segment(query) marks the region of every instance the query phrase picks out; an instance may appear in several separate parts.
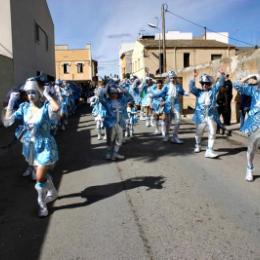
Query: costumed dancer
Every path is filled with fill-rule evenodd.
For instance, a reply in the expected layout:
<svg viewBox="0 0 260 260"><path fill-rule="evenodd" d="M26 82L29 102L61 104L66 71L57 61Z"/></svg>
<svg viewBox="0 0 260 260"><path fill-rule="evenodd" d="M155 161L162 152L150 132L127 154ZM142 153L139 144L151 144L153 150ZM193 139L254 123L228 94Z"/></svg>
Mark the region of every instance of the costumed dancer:
<svg viewBox="0 0 260 260"><path fill-rule="evenodd" d="M122 159L126 157L120 154L119 155L119 150L122 144L123 140L123 129L125 129L125 121L127 117L126 105L127 103L126 99L118 85L114 82L110 81L111 82L106 85L107 91L106 95L100 95L99 98L100 101L106 110L106 114L104 124L106 128L107 138L107 147L106 160L113 160Z"/></svg>
<svg viewBox="0 0 260 260"><path fill-rule="evenodd" d="M142 113L143 111L146 122L146 126L148 127L153 126L152 109L151 110L152 103L151 94L152 86L154 85L153 81L151 77L145 77L145 78L140 87L141 99L141 111Z"/></svg>
<svg viewBox="0 0 260 260"><path fill-rule="evenodd" d="M260 75L250 75L234 83L234 87L241 95L245 95L251 97L251 104L250 109L248 113L248 116L244 122L240 130L246 135L248 136L248 141L249 141L248 145L247 154L247 168L245 180L250 182L253 181L254 164L253 163L254 159L258 146L260 142Z"/></svg>
<svg viewBox="0 0 260 260"><path fill-rule="evenodd" d="M219 155L214 152L213 148L216 136L217 124L218 124L219 116L217 110L217 95L221 87L224 86L225 80L225 76L222 70L220 72L220 76L217 82L212 86L213 82L212 77L207 74L201 74L200 80L201 88L197 88L195 85L195 80L198 74L195 69L194 74L194 79L190 81L189 87L191 92L196 98L195 112L193 116L193 121L196 125L195 143L195 147L194 152L198 154L201 150L201 140L203 136L204 131L207 126L208 130L208 146L205 153L205 158L215 158Z"/></svg>
<svg viewBox="0 0 260 260"><path fill-rule="evenodd" d="M129 89L129 93L130 93L134 100L135 108L136 106L137 111L140 111L141 107L141 100L140 91L139 87L141 83L139 79L136 76L132 75L131 74L130 80L131 84Z"/></svg>
<svg viewBox="0 0 260 260"><path fill-rule="evenodd" d="M180 127L181 117L181 113L180 96L187 95L185 96L189 95L184 90L182 85L178 82L176 73L173 71L169 71L168 74L168 83L165 85L160 93L152 96L152 98L156 98L160 97L164 98L165 101L164 106L164 111L165 117L162 123L163 129L164 140L166 143L169 139L169 135L172 119L174 118L175 123L173 133L171 140L172 143L181 144L184 142L178 138L178 132Z"/></svg>
<svg viewBox="0 0 260 260"><path fill-rule="evenodd" d="M30 165L34 165L36 172L36 181L35 188L38 194L38 201L39 209L38 214L40 218L48 215L48 211L47 204L53 201L59 196L53 184L51 176L48 173L50 169L54 166L58 159L58 155L57 146L54 138L50 135L51 120L56 116L59 109L59 104L49 95L49 86L45 86L43 92L42 89L43 85L35 78L29 78L24 85L24 90L27 93L29 102L25 102L21 104L18 110L14 112L13 107L14 103L19 97L19 93L15 92L12 93L6 110L3 117L3 122L6 127L12 125L17 120L22 119L26 127L26 131L23 135L23 154Z"/></svg>
<svg viewBox="0 0 260 260"><path fill-rule="evenodd" d="M164 123L161 123L165 120L164 109L164 102L165 100L161 97L157 97L159 98L152 98L152 104L153 118L154 122L155 130L154 134L156 135L160 133L160 132L159 128L161 124L161 132L164 137L166 135L165 128L162 124ZM161 80L157 80L156 85L153 86L151 91L152 93L152 95L156 95L160 93L163 87L163 81Z"/></svg>
<svg viewBox="0 0 260 260"><path fill-rule="evenodd" d="M98 91L94 91L96 92L96 95L90 98L90 106L93 107L92 112L92 114L96 123L97 135L98 133L97 139L100 140L103 138L105 141L106 139L106 132L103 133L104 127L104 119L106 115L106 111L104 107L100 101L99 103L99 98L97 95Z"/></svg>
<svg viewBox="0 0 260 260"><path fill-rule="evenodd" d="M135 109L134 103L135 102L131 101L127 103L127 111L128 117L126 121L126 128L125 137L133 137L134 131L134 124L135 126L138 120L137 113L136 107Z"/></svg>

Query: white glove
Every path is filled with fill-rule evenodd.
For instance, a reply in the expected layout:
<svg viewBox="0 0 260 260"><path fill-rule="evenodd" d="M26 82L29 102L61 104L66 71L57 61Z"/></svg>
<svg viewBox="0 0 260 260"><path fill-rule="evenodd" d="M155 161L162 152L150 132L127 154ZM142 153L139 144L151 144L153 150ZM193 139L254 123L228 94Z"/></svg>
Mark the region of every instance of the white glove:
<svg viewBox="0 0 260 260"><path fill-rule="evenodd" d="M101 115L98 115L97 118L97 120L102 121L103 121L103 119Z"/></svg>
<svg viewBox="0 0 260 260"><path fill-rule="evenodd" d="M189 96L189 92L186 92L185 90L184 95L185 96Z"/></svg>
<svg viewBox="0 0 260 260"><path fill-rule="evenodd" d="M16 101L20 98L20 93L18 92L12 92L10 95L10 96L8 104L7 109L12 110L14 106Z"/></svg>
<svg viewBox="0 0 260 260"><path fill-rule="evenodd" d="M50 94L50 90L51 92L50 87L49 85L45 85L44 88L43 95L49 102L52 98Z"/></svg>

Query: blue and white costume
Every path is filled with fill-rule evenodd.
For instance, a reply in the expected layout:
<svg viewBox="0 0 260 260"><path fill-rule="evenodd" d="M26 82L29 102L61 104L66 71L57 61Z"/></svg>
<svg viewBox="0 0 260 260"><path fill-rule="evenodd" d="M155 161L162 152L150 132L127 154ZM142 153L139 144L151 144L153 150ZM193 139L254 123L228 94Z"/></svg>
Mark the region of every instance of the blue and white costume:
<svg viewBox="0 0 260 260"><path fill-rule="evenodd" d="M137 110L133 105L132 103L130 104L128 104L127 109L128 118L126 120L126 134L125 132L126 137L132 137L134 132L134 125L136 125L138 121Z"/></svg>
<svg viewBox="0 0 260 260"><path fill-rule="evenodd" d="M224 75L221 75L218 81L208 90L204 90L195 86L195 79L191 80L189 86L190 92L195 95L196 99L195 111L193 117L193 121L196 125L196 129L195 140L196 141L195 148L194 152L200 152L201 148L201 140L205 129L207 126L209 131L208 138L208 147L206 151L205 157L210 158L214 158L218 156L213 152L213 148L215 140L217 125L219 118L217 110L217 95L221 87L224 86L225 80ZM200 80L201 84L209 84L209 87L212 83L212 78L206 74L202 75Z"/></svg>
<svg viewBox="0 0 260 260"><path fill-rule="evenodd" d="M162 90L162 81L159 83L161 84L161 88L158 88L157 85L154 85L151 90L152 100L152 106L153 118L155 127L155 131L154 134L158 134L159 132L159 127L161 123L161 132L164 137L165 137L166 134L164 118L165 117L164 110L165 101L163 97L156 97L156 95L160 94Z"/></svg>
<svg viewBox="0 0 260 260"><path fill-rule="evenodd" d="M131 81L127 79L125 79L120 86L121 87L128 102L130 102L134 101L134 99L131 93L130 94L131 90Z"/></svg>
<svg viewBox="0 0 260 260"><path fill-rule="evenodd" d="M106 139L106 134L103 135L104 123L104 119L106 115L106 110L102 104L99 100L98 96L94 96L90 98L90 105L93 109L92 110L92 114L94 118L96 123L96 127L98 135L98 140L99 140L103 137L104 140ZM98 90L95 92L99 92Z"/></svg>
<svg viewBox="0 0 260 260"><path fill-rule="evenodd" d="M166 136L168 136L172 119L174 116L175 122L175 128L174 126L172 141L174 142L176 141L178 137L178 133L180 125L181 117L180 96L184 95L184 90L182 86L183 85L178 84L174 85L174 84L170 82L170 83L166 84L162 90L161 93L154 97L161 97L163 98L165 103L164 108L164 113L168 115L168 116L166 124Z"/></svg>
<svg viewBox="0 0 260 260"><path fill-rule="evenodd" d="M139 79L135 79L130 86L129 91L129 92L133 98L136 106L140 106L141 104L140 88L139 87L140 81Z"/></svg>
<svg viewBox="0 0 260 260"><path fill-rule="evenodd" d="M43 103L42 107L40 109L38 114L35 114L32 110L32 106L29 102L25 102L19 105L19 109L13 113L9 119L5 119L4 122L5 126L9 126L13 124L16 120L23 120L24 123L23 127L25 128L21 131L24 131L21 141L23 145L22 153L29 165L39 166L43 166L52 165L56 163L58 159L58 152L56 143L53 137L50 132L51 128L51 120L55 119L57 115L56 113L52 112L51 108L48 102Z"/></svg>
<svg viewBox="0 0 260 260"><path fill-rule="evenodd" d="M245 83L235 82L234 87L240 94L250 96L251 98L251 105L249 113L247 118L241 128L241 132L248 136L249 140L248 148L247 153L247 168L246 181L253 181L253 173L254 167L253 162L258 146L260 142L260 87L259 82L255 85Z"/></svg>
<svg viewBox="0 0 260 260"><path fill-rule="evenodd" d="M153 126L152 111L152 98L151 100L152 89L154 85L152 81L152 78L148 77L145 78L145 79L139 87L140 88L141 104L141 117L145 116L146 124L147 127L150 127L152 124Z"/></svg>
<svg viewBox="0 0 260 260"><path fill-rule="evenodd" d="M128 116L127 114L126 107L127 101L125 96L121 94L121 92L117 84L109 83L109 86L107 88L107 95L102 94L99 96L99 100L104 107L106 111L106 115L104 119L104 126L106 127L107 139L107 153L106 158L114 160L118 159L122 159L125 157L118 153L123 141L123 129L125 129L125 123ZM113 99L109 97L116 94L117 98Z"/></svg>
<svg viewBox="0 0 260 260"><path fill-rule="evenodd" d="M160 93L153 95L153 98L163 98L165 103L164 106L164 112L166 116L166 120L163 122L165 130L163 130L163 135L165 132L165 141L168 141L168 137L172 119L174 116L175 122L175 126L173 131L172 142L180 144L183 143L178 137L178 133L180 126L181 116L181 112L180 97L184 95L187 95L184 90L182 85L178 83L173 83L172 79L177 77L177 76L174 71L169 71L171 72L168 72L169 81L170 82L165 85L164 86Z"/></svg>
<svg viewBox="0 0 260 260"><path fill-rule="evenodd" d="M20 134L22 137L21 141L23 145L23 150L22 152L27 162L31 165L35 166L37 182L35 188L38 194L39 216L42 217L48 215L47 203L54 201L58 196L57 191L54 186L51 177L47 173L49 169L49 166L53 166L58 160L58 152L56 143L51 133L51 123L58 114L59 106L56 102L50 95L50 87L47 85L44 86L44 91L40 90L38 79L36 78L29 78L24 85L24 90L27 93L29 102L23 102L15 112L13 109L15 101L19 97L19 93L12 93L9 100L3 120L4 126L10 126L17 120L22 120L24 124L24 128ZM43 98L45 98L46 102L42 102Z"/></svg>

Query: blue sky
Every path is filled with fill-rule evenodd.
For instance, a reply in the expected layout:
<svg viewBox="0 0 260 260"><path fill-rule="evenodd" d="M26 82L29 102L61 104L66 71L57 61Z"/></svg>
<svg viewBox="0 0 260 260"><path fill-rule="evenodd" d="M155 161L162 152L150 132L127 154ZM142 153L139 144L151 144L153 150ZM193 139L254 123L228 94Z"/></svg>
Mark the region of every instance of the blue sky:
<svg viewBox="0 0 260 260"><path fill-rule="evenodd" d="M120 43L135 41L141 29L150 33L154 32L146 26L148 22L156 23L155 16L160 17L160 9L162 3L167 3L169 10L197 23L204 25L216 31L226 31L230 33L230 36L253 44L260 44L260 24L259 20L260 6L260 0L163 0L165 1L157 0L47 0L55 26L55 37L56 44L69 44L71 48L80 48L84 47L86 43L91 43L94 59L98 60L99 64L99 74L118 73L119 67L118 59ZM191 32L196 35L200 35L204 32L199 28L168 13L166 16L166 29ZM229 42L242 47L241 43L230 41Z"/></svg>

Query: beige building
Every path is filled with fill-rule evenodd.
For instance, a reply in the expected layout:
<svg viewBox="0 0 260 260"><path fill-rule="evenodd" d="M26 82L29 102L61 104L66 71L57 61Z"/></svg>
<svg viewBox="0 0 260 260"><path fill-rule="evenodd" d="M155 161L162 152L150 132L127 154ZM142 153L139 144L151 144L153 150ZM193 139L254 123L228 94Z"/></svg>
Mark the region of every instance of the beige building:
<svg viewBox="0 0 260 260"><path fill-rule="evenodd" d="M35 76L41 73L48 75L50 79L55 77L54 45L54 27L52 19L46 0L1 0L0 15L0 97L1 100L8 90L14 85L21 84L29 77Z"/></svg>
<svg viewBox="0 0 260 260"><path fill-rule="evenodd" d="M133 51L135 44L136 43L123 43L120 48L119 52L120 70L120 76L122 79L126 77L124 76L127 74L131 74L132 72L132 57Z"/></svg>
<svg viewBox="0 0 260 260"><path fill-rule="evenodd" d="M214 40L192 39L186 40L166 40L166 58L167 62L166 67L166 71L173 70L177 71L187 67L194 66L212 61L218 59L235 55L236 51L236 47L225 43ZM136 41L133 52L132 57L132 72L139 77L142 78L147 74L159 75L159 64L160 54L159 50L160 44L159 40L148 38L150 39L140 39ZM162 49L161 51L161 62L162 60Z"/></svg>
<svg viewBox="0 0 260 260"><path fill-rule="evenodd" d="M121 74L120 76L122 79L125 78L126 74L131 74L132 72L132 58L133 50L128 50L130 51L127 51L121 54L120 59L120 69L121 67L120 74Z"/></svg>
<svg viewBox="0 0 260 260"><path fill-rule="evenodd" d="M93 60L91 50L91 45L86 45L85 49L69 49L69 45L56 45L55 48L56 75L56 78L63 80L74 81L81 85L89 82L96 78L97 71L97 61Z"/></svg>

